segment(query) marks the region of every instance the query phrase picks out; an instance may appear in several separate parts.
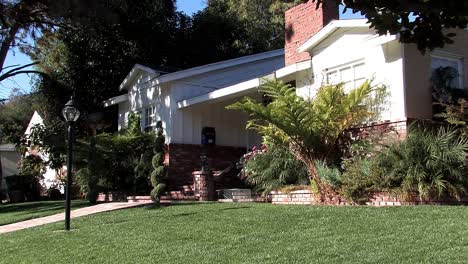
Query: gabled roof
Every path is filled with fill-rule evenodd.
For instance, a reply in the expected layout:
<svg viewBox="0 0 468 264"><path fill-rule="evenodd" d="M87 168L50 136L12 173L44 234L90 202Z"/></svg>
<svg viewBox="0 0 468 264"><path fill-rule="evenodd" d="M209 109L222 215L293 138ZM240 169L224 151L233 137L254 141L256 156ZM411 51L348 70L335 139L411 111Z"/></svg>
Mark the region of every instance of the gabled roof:
<svg viewBox="0 0 468 264"><path fill-rule="evenodd" d="M247 56L236 58L219 62L209 64L192 68L171 73L163 75L157 78L158 83L163 83L193 76L209 72L239 65L252 62L271 58L280 56L284 56L284 49L280 49Z"/></svg>
<svg viewBox="0 0 468 264"><path fill-rule="evenodd" d="M137 74L142 73L155 74L159 74L161 73L157 71L148 67L144 66L140 64L135 64L134 66L123 81L120 85L119 88L119 90L121 90L125 89L130 82L133 81Z"/></svg>
<svg viewBox="0 0 468 264"><path fill-rule="evenodd" d="M44 125L44 123L43 119L37 111L35 111L31 118L27 127L25 131L24 135L28 135L31 133L31 129L36 125Z"/></svg>
<svg viewBox="0 0 468 264"><path fill-rule="evenodd" d="M312 49L337 30L341 28L369 28L369 24L367 23L367 19L346 19L344 20L333 20L319 31L315 34L302 45L299 47L298 52L304 52Z"/></svg>
<svg viewBox="0 0 468 264"><path fill-rule="evenodd" d="M206 102L215 102L224 100L249 94L256 90L261 85L267 80L275 79L279 79L285 77L294 73L302 71L311 68L311 59L306 61L300 62L289 65L283 68L279 69L268 75L246 81L233 85L220 89L213 91L209 93L197 96L177 102L177 107L180 109Z"/></svg>

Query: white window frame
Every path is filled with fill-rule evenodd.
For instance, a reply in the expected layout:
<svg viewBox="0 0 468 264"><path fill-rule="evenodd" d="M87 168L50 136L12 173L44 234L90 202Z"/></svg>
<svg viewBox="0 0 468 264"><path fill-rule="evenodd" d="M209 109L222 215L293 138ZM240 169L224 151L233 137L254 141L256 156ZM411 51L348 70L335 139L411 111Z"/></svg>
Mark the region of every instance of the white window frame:
<svg viewBox="0 0 468 264"><path fill-rule="evenodd" d="M366 66L365 61L364 59L358 59L360 60L355 60L347 63L332 67L326 68L324 71L324 83L329 84L337 84L341 82L343 82L342 75L343 70L350 68L352 72L352 79L344 82L345 84L350 82L354 83L353 84L352 90L360 85L366 80L367 70ZM331 83L329 79L329 74L336 72L338 77L338 81L335 83ZM354 69L358 67L364 67L364 72L360 76L356 76L356 71Z"/></svg>
<svg viewBox="0 0 468 264"><path fill-rule="evenodd" d="M155 106L151 106L144 109L143 110L143 115L141 115L143 120L142 121L142 126L143 130L148 130L146 129L151 128L155 127L156 123L156 119L155 110L156 112Z"/></svg>
<svg viewBox="0 0 468 264"><path fill-rule="evenodd" d="M457 84L458 82L458 87L454 87L455 89L459 89L463 90L464 88L464 76L463 59L464 59L462 55L455 54L441 51L435 51L430 54L431 59L430 70L431 70L430 75L432 76L434 70L436 69L432 67L432 59L434 58L441 59L449 61L453 61L457 63L458 79Z"/></svg>

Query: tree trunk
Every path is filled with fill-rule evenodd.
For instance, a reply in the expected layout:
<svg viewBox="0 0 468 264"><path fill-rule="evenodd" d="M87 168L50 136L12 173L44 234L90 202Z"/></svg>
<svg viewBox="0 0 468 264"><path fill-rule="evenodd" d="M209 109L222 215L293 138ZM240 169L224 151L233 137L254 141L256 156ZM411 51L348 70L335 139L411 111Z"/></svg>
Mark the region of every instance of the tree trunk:
<svg viewBox="0 0 468 264"><path fill-rule="evenodd" d="M326 183L324 183L318 174L315 164L314 160L308 158L306 159L302 158L302 159L306 166L310 176L310 179L314 181L317 187L318 194L317 195L317 199L320 204L339 204L343 200L341 196L335 191Z"/></svg>
<svg viewBox="0 0 468 264"><path fill-rule="evenodd" d="M6 59L7 54L10 48L11 44L15 38L16 34L18 33L19 27L16 23L10 28L10 29L6 35L4 41L3 39L2 44L0 48L0 70L3 70L4 66L4 63Z"/></svg>

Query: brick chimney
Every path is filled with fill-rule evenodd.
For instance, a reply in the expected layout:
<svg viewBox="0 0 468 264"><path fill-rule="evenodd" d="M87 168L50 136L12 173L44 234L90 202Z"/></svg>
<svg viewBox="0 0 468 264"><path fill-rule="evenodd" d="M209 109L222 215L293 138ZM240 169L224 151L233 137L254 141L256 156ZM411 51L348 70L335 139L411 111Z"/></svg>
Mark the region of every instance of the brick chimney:
<svg viewBox="0 0 468 264"><path fill-rule="evenodd" d="M285 66L298 62L304 61L310 59L310 56L308 52L298 53L297 49L310 38L332 20L339 20L338 1L324 1L322 5L316 10L316 2L309 0L308 2L296 6L290 9L285 12L285 24L286 28L285 33Z"/></svg>

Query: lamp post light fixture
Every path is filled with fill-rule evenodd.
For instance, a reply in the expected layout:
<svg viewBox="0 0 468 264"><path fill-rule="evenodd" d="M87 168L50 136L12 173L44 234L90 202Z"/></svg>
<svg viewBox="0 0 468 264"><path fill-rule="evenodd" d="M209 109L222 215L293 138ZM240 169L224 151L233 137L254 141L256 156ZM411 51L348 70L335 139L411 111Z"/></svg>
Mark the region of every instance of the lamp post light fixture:
<svg viewBox="0 0 468 264"><path fill-rule="evenodd" d="M67 163L67 177L65 193L66 198L65 219L65 230L68 231L70 230L70 218L71 196L72 174L72 155L73 133L73 126L72 128L73 123L77 121L80 115L80 111L77 108L73 100L72 96L68 102L67 102L62 110L62 114L64 118L68 124L68 140Z"/></svg>

